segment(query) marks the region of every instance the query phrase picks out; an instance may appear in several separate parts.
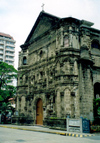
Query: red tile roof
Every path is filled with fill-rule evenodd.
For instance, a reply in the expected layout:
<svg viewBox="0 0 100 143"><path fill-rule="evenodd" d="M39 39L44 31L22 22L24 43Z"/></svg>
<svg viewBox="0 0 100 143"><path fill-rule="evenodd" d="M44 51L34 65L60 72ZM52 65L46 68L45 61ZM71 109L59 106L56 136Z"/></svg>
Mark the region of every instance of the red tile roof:
<svg viewBox="0 0 100 143"><path fill-rule="evenodd" d="M0 36L5 36L3 37L12 38L10 39L14 40L13 37L8 34L7 34L0 32Z"/></svg>

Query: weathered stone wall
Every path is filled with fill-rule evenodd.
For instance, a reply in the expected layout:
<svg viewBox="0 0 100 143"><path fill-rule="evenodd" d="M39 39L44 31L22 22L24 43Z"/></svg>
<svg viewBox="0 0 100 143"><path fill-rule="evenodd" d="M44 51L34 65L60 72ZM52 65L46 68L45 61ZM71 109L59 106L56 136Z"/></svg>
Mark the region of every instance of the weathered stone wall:
<svg viewBox="0 0 100 143"><path fill-rule="evenodd" d="M80 65L82 69L81 69L80 73L81 71L81 77L80 81L81 79L80 83L81 81L80 90L80 104L81 102L80 107L80 115L85 118L93 119L93 97L94 99L93 95L94 97L93 92L94 92L93 89L93 85L91 77L91 72L89 67L86 66L88 65Z"/></svg>
<svg viewBox="0 0 100 143"><path fill-rule="evenodd" d="M92 41L94 37L90 36L90 31L85 28L80 28L74 23L61 22L63 23L57 27L50 29L52 26L52 22L48 26L42 20L38 25L38 26L30 40L30 42L26 49L22 50L19 56L19 64L18 79L17 102L17 110L19 110L19 114L24 113L25 115L33 117L35 124L36 118L36 105L39 98L41 98L43 103L43 119L50 117L66 118L67 115L73 118L78 118L81 116L93 120L93 110L94 88L94 83L98 82L100 78L100 61L99 63L100 50L98 49L94 50L91 46ZM23 59L26 55L27 60L27 64L23 66ZM42 24L44 28L47 28L48 32L43 29L40 31ZM47 19L44 20L48 23ZM49 22L51 21L49 18Z"/></svg>

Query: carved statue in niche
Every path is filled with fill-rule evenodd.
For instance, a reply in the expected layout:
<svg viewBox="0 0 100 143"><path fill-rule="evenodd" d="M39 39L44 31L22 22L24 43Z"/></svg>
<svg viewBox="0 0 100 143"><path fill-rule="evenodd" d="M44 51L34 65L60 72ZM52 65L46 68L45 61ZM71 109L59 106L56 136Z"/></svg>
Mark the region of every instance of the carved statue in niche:
<svg viewBox="0 0 100 143"><path fill-rule="evenodd" d="M40 59L40 55L39 54L41 53L37 52L36 53L36 61L37 63Z"/></svg>
<svg viewBox="0 0 100 143"><path fill-rule="evenodd" d="M64 37L64 47L69 47L69 38L66 34Z"/></svg>
<svg viewBox="0 0 100 143"><path fill-rule="evenodd" d="M60 64L61 69L60 70L61 73L65 73L66 67L66 62L64 62Z"/></svg>
<svg viewBox="0 0 100 143"><path fill-rule="evenodd" d="M62 60L62 61L60 65L60 71L61 73L70 74L70 68L71 68L69 59L66 59Z"/></svg>
<svg viewBox="0 0 100 143"><path fill-rule="evenodd" d="M60 45L60 33L61 32L57 33L57 44Z"/></svg>
<svg viewBox="0 0 100 143"><path fill-rule="evenodd" d="M70 62L68 60L65 64L65 73L68 74L70 73Z"/></svg>
<svg viewBox="0 0 100 143"><path fill-rule="evenodd" d="M49 118L51 114L52 116L53 114L54 104L53 106L54 102L53 104L53 96L51 96L52 92L48 97L47 100L47 104L46 113Z"/></svg>
<svg viewBox="0 0 100 143"><path fill-rule="evenodd" d="M53 70L50 70L49 73L49 78L52 79L53 79L53 73L54 75Z"/></svg>
<svg viewBox="0 0 100 143"><path fill-rule="evenodd" d="M33 82L33 86L35 83L35 75L34 73L32 77L34 78L32 78Z"/></svg>
<svg viewBox="0 0 100 143"><path fill-rule="evenodd" d="M58 46L62 45L61 44L62 37L61 39L62 32L60 28L56 33L57 37L56 35L57 39L56 37L56 45Z"/></svg>
<svg viewBox="0 0 100 143"><path fill-rule="evenodd" d="M78 65L76 60L74 63L74 66L73 71L74 75L78 75Z"/></svg>
<svg viewBox="0 0 100 143"><path fill-rule="evenodd" d="M29 85L31 85L31 77L29 75Z"/></svg>
<svg viewBox="0 0 100 143"><path fill-rule="evenodd" d="M58 61L55 66L55 75L60 73L60 65L59 61Z"/></svg>
<svg viewBox="0 0 100 143"><path fill-rule="evenodd" d="M23 75L22 80L23 78L23 84L26 84L26 75Z"/></svg>
<svg viewBox="0 0 100 143"><path fill-rule="evenodd" d="M31 85L33 85L33 75L31 78Z"/></svg>
<svg viewBox="0 0 100 143"><path fill-rule="evenodd" d="M86 46L89 48L90 38L88 36L84 35L83 35L81 39L81 46L85 45Z"/></svg>
<svg viewBox="0 0 100 143"><path fill-rule="evenodd" d="M41 60L46 57L44 57L45 55L45 51L44 50L40 50L39 53L39 59Z"/></svg>

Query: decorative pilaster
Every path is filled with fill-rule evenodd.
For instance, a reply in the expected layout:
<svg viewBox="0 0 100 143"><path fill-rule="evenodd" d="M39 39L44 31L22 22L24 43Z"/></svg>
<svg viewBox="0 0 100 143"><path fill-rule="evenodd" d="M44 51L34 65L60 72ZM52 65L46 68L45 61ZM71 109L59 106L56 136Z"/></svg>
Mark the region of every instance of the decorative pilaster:
<svg viewBox="0 0 100 143"><path fill-rule="evenodd" d="M57 107L57 117L61 117L61 102L60 93L61 92L57 91L57 102L56 107L57 105L56 109Z"/></svg>

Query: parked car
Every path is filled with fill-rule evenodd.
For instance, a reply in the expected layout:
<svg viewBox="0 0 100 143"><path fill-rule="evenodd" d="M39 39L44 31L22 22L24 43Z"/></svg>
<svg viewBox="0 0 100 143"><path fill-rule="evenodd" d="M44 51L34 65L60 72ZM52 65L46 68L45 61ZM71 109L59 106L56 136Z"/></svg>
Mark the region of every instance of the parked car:
<svg viewBox="0 0 100 143"><path fill-rule="evenodd" d="M12 115L8 114L6 116L6 123L11 123L11 116Z"/></svg>

